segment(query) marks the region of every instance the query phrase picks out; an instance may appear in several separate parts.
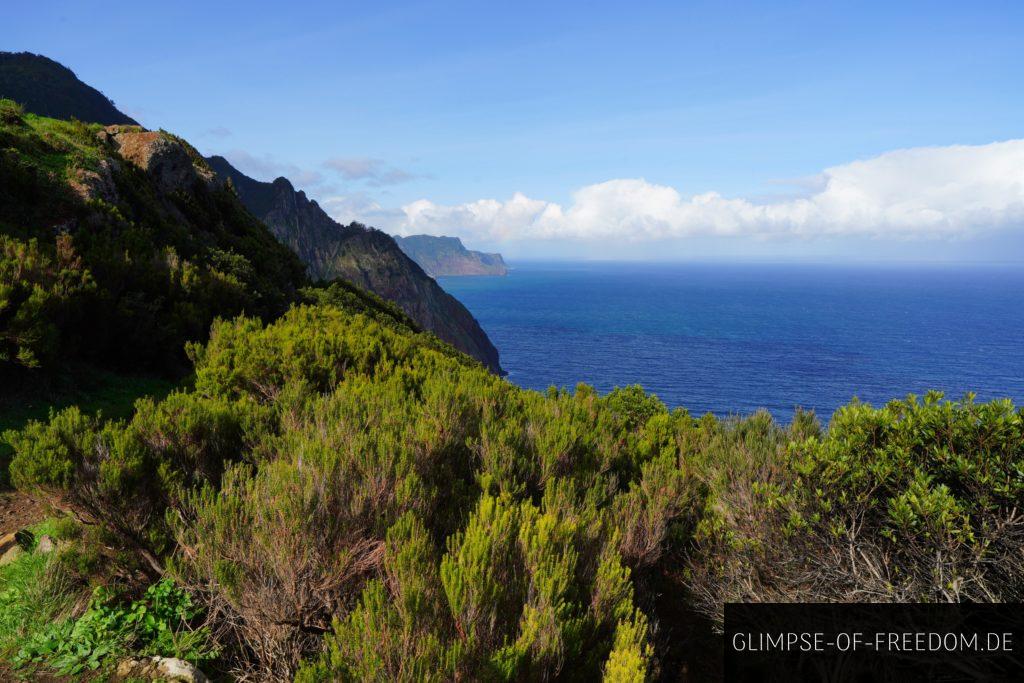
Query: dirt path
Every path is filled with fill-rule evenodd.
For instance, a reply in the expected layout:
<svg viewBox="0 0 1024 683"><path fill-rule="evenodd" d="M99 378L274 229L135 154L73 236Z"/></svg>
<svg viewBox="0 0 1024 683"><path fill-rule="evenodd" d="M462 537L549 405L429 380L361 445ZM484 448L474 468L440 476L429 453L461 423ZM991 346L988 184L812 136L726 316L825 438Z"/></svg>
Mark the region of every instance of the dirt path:
<svg viewBox="0 0 1024 683"><path fill-rule="evenodd" d="M5 489L0 491L0 537L17 531L46 518L46 508L40 503L33 500L23 493L13 490Z"/></svg>

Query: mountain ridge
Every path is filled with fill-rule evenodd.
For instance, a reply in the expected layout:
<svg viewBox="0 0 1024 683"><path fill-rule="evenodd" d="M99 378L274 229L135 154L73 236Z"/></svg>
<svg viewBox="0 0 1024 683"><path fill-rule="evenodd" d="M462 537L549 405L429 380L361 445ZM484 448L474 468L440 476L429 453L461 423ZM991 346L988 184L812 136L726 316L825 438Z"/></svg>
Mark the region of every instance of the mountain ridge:
<svg viewBox="0 0 1024 683"><path fill-rule="evenodd" d="M419 325L482 362L493 371L501 373L499 354L475 318L459 301L443 290L429 274L401 250L395 239L381 231L355 222L343 225L334 220L313 200L282 176L271 182L258 181L242 173L223 157L214 155L205 160L218 176L230 180L243 204L258 218L264 222L281 242L290 247L307 266L310 275L315 281L341 278L395 303Z"/></svg>
<svg viewBox="0 0 1024 683"><path fill-rule="evenodd" d="M202 160L194 149L186 144L185 148L208 173L231 179L234 190L245 209L268 227L275 238L295 252L314 281L340 278L396 304L418 325L485 364L491 371L501 374L498 351L469 311L435 282L383 232L357 224L342 226L284 177L267 184L244 175L220 156ZM70 69L47 57L30 53L0 52L0 98L13 99L28 113L55 119L76 119L83 122L110 125L138 126L137 122L118 110L106 96L77 78ZM80 194L106 200L115 189L110 169L103 165L97 169L77 168L68 183ZM159 167L172 175L159 180L174 182L176 175L187 170L179 154L163 155L172 151L169 141L175 137L138 128L148 136L139 152L161 151L159 158L168 163ZM143 140L134 134L125 139Z"/></svg>

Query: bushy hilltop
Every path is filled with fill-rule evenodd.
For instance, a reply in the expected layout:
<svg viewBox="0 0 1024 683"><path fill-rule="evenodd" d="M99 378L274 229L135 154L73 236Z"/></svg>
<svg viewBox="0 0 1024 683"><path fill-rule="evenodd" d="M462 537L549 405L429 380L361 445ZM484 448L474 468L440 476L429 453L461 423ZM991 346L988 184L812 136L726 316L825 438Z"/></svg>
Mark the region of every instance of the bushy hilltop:
<svg viewBox="0 0 1024 683"><path fill-rule="evenodd" d="M990 601L1023 599L1024 414L1009 403L944 402L939 395L894 402L880 409L854 403L837 412L826 431L806 412L780 427L765 413L728 421L670 410L636 386L603 396L582 384L575 392L522 390L395 320L375 319L347 298L324 291L314 305L298 305L269 325L249 316L215 323L208 344L191 346L195 384L160 401L141 400L131 420L106 422L71 408L8 436L16 451L10 470L17 487L56 501L85 525L75 553L94 536L110 547L87 566L58 561L47 576L65 586L82 585L88 575L131 577L139 585L170 577L199 609L173 624L180 634L204 640L205 668L259 680L674 680L682 673L701 681L721 674L712 627L726 601ZM29 661L39 649L30 638L18 661Z"/></svg>
<svg viewBox="0 0 1024 683"><path fill-rule="evenodd" d="M188 367L184 344L206 339L212 321L245 313L269 321L281 315L292 303L317 301L328 292L378 320L388 320L415 335L424 329L393 303L342 280L311 283L300 260L242 205L233 188L218 178L192 146L175 136L134 126L105 126L52 119L25 113L16 103L0 99L0 378L5 381L0 397L20 384L36 384L77 362L120 371L147 371L176 376Z"/></svg>
<svg viewBox="0 0 1024 683"><path fill-rule="evenodd" d="M169 133L146 131L136 126L107 126L28 115L13 101L0 100L0 376L13 377L22 371L52 368L76 360L122 369L152 369L166 372L184 366L183 343L205 338L213 319L246 313L270 319L282 314L307 283L302 263L241 205L236 195L215 176L193 147Z"/></svg>
<svg viewBox="0 0 1024 683"><path fill-rule="evenodd" d="M330 217L320 206L282 177L270 183L257 181L243 174L222 157L214 156L206 160L219 177L230 179L239 197L249 210L266 224L280 241L292 248L306 265L312 279L329 281L340 278L393 302L421 326L487 365L492 371L500 372L499 353L471 313L456 299L446 292L412 259L403 252L392 237L378 230L356 223L341 225Z"/></svg>

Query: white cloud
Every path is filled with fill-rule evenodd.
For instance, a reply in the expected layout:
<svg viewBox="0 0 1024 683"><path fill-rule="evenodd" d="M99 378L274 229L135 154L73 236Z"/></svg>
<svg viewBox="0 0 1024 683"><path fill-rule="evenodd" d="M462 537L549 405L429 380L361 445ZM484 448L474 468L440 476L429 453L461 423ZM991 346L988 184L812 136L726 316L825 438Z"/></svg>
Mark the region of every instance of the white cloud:
<svg viewBox="0 0 1024 683"><path fill-rule="evenodd" d="M405 214L399 209L387 209L364 193L327 196L320 201L322 208L337 221L343 224L347 224L354 221L383 229L396 224L403 220Z"/></svg>
<svg viewBox="0 0 1024 683"><path fill-rule="evenodd" d="M232 136L232 130L222 126L218 126L216 127L210 128L204 131L203 135L222 139Z"/></svg>
<svg viewBox="0 0 1024 683"><path fill-rule="evenodd" d="M422 199L403 206L400 213L384 212L382 228L401 234L450 234L488 242L553 239L645 241L703 235L719 236L796 237L843 235L904 238L918 236L949 237L1020 226L1024 229L1024 139L985 145L911 148L889 152L876 157L829 168L805 183L806 195L764 203L707 192L687 196L674 188L637 179L617 179L577 189L568 207L516 193L507 201L484 199L460 205L441 205Z"/></svg>

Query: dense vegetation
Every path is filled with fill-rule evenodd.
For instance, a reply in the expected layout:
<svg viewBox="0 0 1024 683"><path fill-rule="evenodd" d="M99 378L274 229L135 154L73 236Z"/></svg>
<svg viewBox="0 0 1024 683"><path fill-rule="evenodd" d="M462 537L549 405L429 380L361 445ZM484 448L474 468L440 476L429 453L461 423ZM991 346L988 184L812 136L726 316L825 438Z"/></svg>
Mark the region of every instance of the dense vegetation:
<svg viewBox="0 0 1024 683"><path fill-rule="evenodd" d="M11 469L16 485L58 498L82 520L102 527L150 581L170 576L202 606L223 667L252 676L310 681L334 678L384 680L545 678L632 680L715 664L696 649L726 600L1019 600L1024 572L1021 561L1024 415L1008 403L944 402L937 394L875 408L855 403L837 412L826 432L806 413L783 429L766 414L726 421L671 411L635 386L601 397L587 387L544 395L516 388L429 337L375 319L325 294L316 305L299 305L269 325L248 317L215 323L209 344L191 346L196 385L159 401L141 400L131 420L102 423L72 407L9 437L16 453Z"/></svg>

